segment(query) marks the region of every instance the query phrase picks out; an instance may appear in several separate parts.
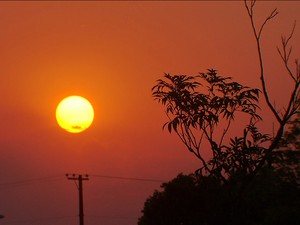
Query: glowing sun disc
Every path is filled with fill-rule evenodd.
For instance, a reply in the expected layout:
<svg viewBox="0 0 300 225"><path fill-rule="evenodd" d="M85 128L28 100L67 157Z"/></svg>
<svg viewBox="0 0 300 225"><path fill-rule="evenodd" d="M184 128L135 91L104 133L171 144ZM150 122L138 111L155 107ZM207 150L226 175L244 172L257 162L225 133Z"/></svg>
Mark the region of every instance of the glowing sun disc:
<svg viewBox="0 0 300 225"><path fill-rule="evenodd" d="M83 131L87 129L92 124L94 117L94 111L92 106L90 102L84 98L79 96L71 96L64 98L58 105L56 109L56 119L60 127L67 131L71 133L78 133Z"/></svg>

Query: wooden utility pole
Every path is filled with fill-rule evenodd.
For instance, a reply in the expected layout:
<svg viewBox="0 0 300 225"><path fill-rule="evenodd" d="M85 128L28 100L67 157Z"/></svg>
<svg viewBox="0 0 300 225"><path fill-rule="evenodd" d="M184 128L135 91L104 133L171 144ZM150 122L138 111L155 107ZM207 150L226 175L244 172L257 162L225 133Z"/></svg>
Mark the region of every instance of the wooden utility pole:
<svg viewBox="0 0 300 225"><path fill-rule="evenodd" d="M85 180L89 180L88 175L75 174L69 175L71 174L66 174L67 179L70 180L78 181L78 185L77 186L79 193L79 225L84 225L84 217L83 200L83 183L81 183Z"/></svg>

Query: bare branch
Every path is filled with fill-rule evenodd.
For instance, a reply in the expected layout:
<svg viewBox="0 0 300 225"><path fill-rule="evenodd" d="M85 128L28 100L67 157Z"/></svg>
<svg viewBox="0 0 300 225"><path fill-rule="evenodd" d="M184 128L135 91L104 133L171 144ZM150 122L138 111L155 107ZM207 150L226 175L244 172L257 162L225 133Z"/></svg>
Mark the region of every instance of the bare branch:
<svg viewBox="0 0 300 225"><path fill-rule="evenodd" d="M288 38L282 36L282 52L277 46L277 49L284 63L286 69L289 75L295 83L293 91L291 94L287 107L287 108L283 117L283 121L287 122L294 114L298 109L299 107L300 106L295 103L298 101L299 97L299 89L300 81L299 76L300 78L299 71L299 66L298 59L295 60L296 68L296 74L293 73L289 66L289 59L291 54L292 48L291 46L287 51L287 48L290 41L293 36L295 29L296 25L296 21L295 21L291 32Z"/></svg>
<svg viewBox="0 0 300 225"><path fill-rule="evenodd" d="M200 147L204 136L204 132L202 132L202 134L200 136L199 141L197 147L198 154L200 154Z"/></svg>
<svg viewBox="0 0 300 225"><path fill-rule="evenodd" d="M222 134L219 144L219 146L221 146L223 142L224 138L228 131L231 124L232 119L230 119L227 124L227 125Z"/></svg>
<svg viewBox="0 0 300 225"><path fill-rule="evenodd" d="M201 156L200 151L200 145L199 143L199 148L197 148L197 152L195 152L195 151L192 147L192 146L187 143L189 142L187 142L183 131L181 135L177 130L176 132L177 134L181 140L188 149L191 152L201 161L203 166L207 172L211 173L211 171L204 158ZM188 134L187 136L189 136Z"/></svg>
<svg viewBox="0 0 300 225"><path fill-rule="evenodd" d="M295 85L294 89L290 97L289 104L288 102L288 107L286 111L283 119L284 122L288 122L289 119L293 116L294 112L298 110L299 106L300 105L295 105L295 101L299 101L299 88L300 82L296 82Z"/></svg>
<svg viewBox="0 0 300 225"><path fill-rule="evenodd" d="M251 20L250 19L251 23L255 36L256 40L258 37L254 21L253 16L253 9L255 5L255 2L257 1L253 0L255 1L251 1L250 6L250 8L248 5L246 0L244 2L249 16Z"/></svg>
<svg viewBox="0 0 300 225"><path fill-rule="evenodd" d="M247 8L248 15L251 16L253 15L253 9L255 5L256 1L257 0L251 0L250 3L250 8L248 5L246 0L243 2L245 3L245 7Z"/></svg>
<svg viewBox="0 0 300 225"><path fill-rule="evenodd" d="M290 34L287 39L285 36L282 36L281 41L282 45L282 49L281 51L279 47L277 47L277 50L280 56L284 63L285 67L288 72L289 76L295 81L293 82L297 82L298 73L297 64L296 65L296 77L293 73L288 64L289 63L289 59L292 51L292 47L291 47L288 49L287 49L289 42L291 39L294 33L296 25L296 21L295 20L293 28Z"/></svg>
<svg viewBox="0 0 300 225"><path fill-rule="evenodd" d="M286 41L287 45L288 44L294 33L296 25L296 21L294 21L294 24L291 32L287 40Z"/></svg>
<svg viewBox="0 0 300 225"><path fill-rule="evenodd" d="M278 12L276 8L271 12L272 13L268 16L270 17L267 17L261 26L259 31L258 33L258 37L259 39L261 35L264 27L268 21L275 17L277 14L278 16Z"/></svg>
<svg viewBox="0 0 300 225"><path fill-rule="evenodd" d="M261 73L260 77L263 90L263 93L268 106L271 110L278 122L281 123L282 121L282 119L275 108L270 101L266 85L265 79L264 66L263 59L260 42L260 37L264 27L267 22L268 21L276 16L278 13L276 9L272 11L272 12L268 18L265 21L261 27L259 33L257 33L257 29L256 29L253 15L253 11L254 3L253 4L252 3L250 8L245 0L245 4L250 20L256 41L259 59L260 69Z"/></svg>
<svg viewBox="0 0 300 225"><path fill-rule="evenodd" d="M279 123L279 127L269 147L265 150L264 154L260 160L258 164L251 175L251 176L255 176L258 172L265 164L274 149L278 147L279 142L280 142L284 132L285 126L288 122L292 116L299 112L300 105L299 96L300 74L299 75L300 67L297 59L295 62L296 64L296 75L293 73L288 64L292 51L292 47L288 47L290 41L293 36L295 29L296 23L294 23L293 29L288 37L282 36L281 39L282 50L277 46L277 50L281 58L284 63L285 68L295 84L288 103L286 109L284 107L284 112L283 114L276 110L275 103L271 104L268 93L265 80L265 75L264 68L263 57L261 49L260 39L264 28L268 21L274 18L278 14L277 9L273 10L269 16L265 20L258 32L255 26L253 14L253 4L249 9L249 7L245 0L245 5L249 16L253 31L256 40L260 66L260 77L264 95L268 106L271 110Z"/></svg>

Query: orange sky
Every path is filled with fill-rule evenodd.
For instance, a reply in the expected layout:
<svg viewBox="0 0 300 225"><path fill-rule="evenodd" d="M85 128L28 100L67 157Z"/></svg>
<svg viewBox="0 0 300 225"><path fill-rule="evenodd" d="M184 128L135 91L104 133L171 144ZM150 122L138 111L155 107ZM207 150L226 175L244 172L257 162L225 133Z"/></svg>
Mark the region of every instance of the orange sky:
<svg viewBox="0 0 300 225"><path fill-rule="evenodd" d="M176 137L162 131L162 126L166 119L162 107L151 98L151 88L164 72L175 74L195 74L214 67L222 74L234 77L238 81L254 87L259 86L259 72L254 39L243 2L201 2L136 2L82 2L41 1L37 2L0 2L0 77L1 105L0 118L1 122L0 151L1 166L0 179L0 214L6 215L5 224L58 225L77 224L77 187L64 177L65 173L85 173L100 175L157 179L169 181L180 172L188 173L195 171L199 166L198 162L184 147ZM161 183L91 177L90 182L84 182L86 225L129 225L136 224L145 200ZM286 81L276 49L280 42L280 35L290 33L294 20L300 21L300 1L277 2L257 2L257 13L259 17L277 7L280 14L266 27L263 39L267 76L273 98L279 106L284 102L291 87ZM69 95L80 95L87 98L95 108L95 121L87 131L79 134L69 134L58 127L55 118L55 109L60 100ZM292 43L294 53L300 53L300 29L298 24ZM32 185L12 182L44 177L48 179L34 181ZM264 126L267 133L271 132L272 118L268 117Z"/></svg>

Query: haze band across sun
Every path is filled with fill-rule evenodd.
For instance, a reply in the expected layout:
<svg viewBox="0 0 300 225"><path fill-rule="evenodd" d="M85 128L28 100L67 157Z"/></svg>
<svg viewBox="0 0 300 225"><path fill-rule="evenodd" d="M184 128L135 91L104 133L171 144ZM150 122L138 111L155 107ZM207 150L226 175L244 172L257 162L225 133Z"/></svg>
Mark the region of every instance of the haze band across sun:
<svg viewBox="0 0 300 225"><path fill-rule="evenodd" d="M58 105L56 109L56 118L58 123L60 127L67 131L71 133L78 133L83 131L87 129L92 124L94 117L94 111L92 106L90 102L86 99L80 96L70 96L65 98L64 98Z"/></svg>

